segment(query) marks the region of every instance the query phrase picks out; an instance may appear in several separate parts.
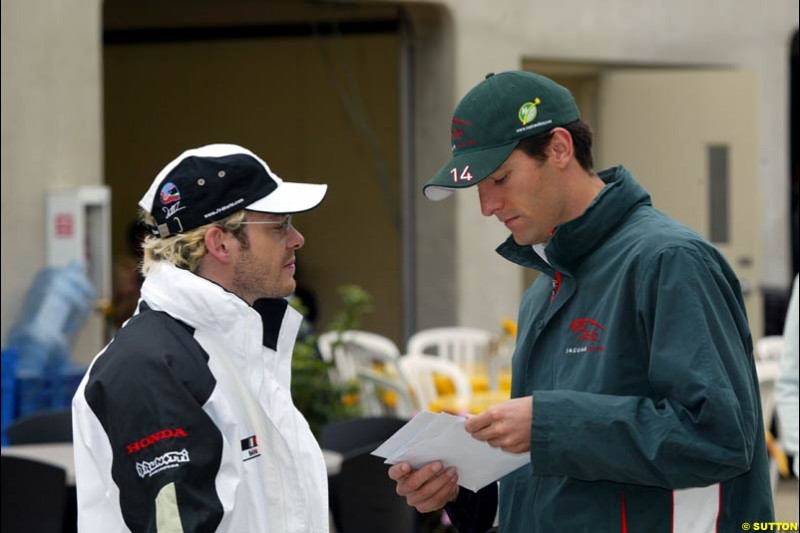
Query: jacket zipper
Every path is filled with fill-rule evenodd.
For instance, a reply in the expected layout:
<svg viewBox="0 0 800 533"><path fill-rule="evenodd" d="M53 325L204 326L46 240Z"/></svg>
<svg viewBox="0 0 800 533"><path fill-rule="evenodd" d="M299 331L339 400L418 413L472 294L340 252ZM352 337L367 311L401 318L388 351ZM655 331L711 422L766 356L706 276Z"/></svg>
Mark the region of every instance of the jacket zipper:
<svg viewBox="0 0 800 533"><path fill-rule="evenodd" d="M562 276L560 272L556 271L555 273L555 277L552 283L552 289L550 301L552 302L554 301L561 286ZM550 235L551 237L556 233L556 228L555 226L550 229Z"/></svg>
<svg viewBox="0 0 800 533"><path fill-rule="evenodd" d="M560 289L562 281L562 274L556 270L555 276L552 282L552 289L550 301L553 302L555 299Z"/></svg>

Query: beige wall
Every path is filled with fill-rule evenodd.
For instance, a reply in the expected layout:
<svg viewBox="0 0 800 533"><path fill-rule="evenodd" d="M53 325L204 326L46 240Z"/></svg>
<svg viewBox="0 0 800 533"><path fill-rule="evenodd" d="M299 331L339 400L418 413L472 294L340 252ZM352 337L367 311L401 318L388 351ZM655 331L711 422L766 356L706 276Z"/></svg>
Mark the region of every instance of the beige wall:
<svg viewBox="0 0 800 533"><path fill-rule="evenodd" d="M402 324L398 86L398 38L397 34L351 36L208 40L168 43L105 45L105 73L106 175L114 193L114 241L120 254L127 224L135 217L136 204L158 171L184 149L214 142L234 142L247 147L263 157L277 174L288 180L329 183L329 193L319 209L296 216L296 225L306 238L306 246L298 252L300 279L316 293L320 310L319 325L325 328L341 305L337 286L356 282L375 298L375 311L365 318L364 327L400 341Z"/></svg>
<svg viewBox="0 0 800 533"><path fill-rule="evenodd" d="M428 87L450 89L445 78L453 74L452 100L446 113L440 113L440 143L448 142L448 119L458 100L488 72L519 68L529 60L595 63L622 63L651 66L668 65L727 65L755 72L758 80L758 177L762 218L758 221L763 248L760 284L775 287L789 287L788 212L784 201L776 202L775 191L787 190L788 150L787 130L789 42L798 24L798 4L793 0L776 0L767 7L744 0L725 2L696 2L689 0L659 3L624 0L596 3L574 0L548 4L518 0L493 3L491 9L482 0L447 0L440 2L452 19L451 34L442 39L453 39L452 56L433 49L444 72L428 79ZM503 316L514 313L522 290L522 275L513 267L493 257L492 250L506 234L480 215L475 195L468 192L445 201L454 203L456 212L455 245L457 323L491 328ZM424 150L440 152L442 145L419 142ZM435 58L425 57L426 64L437 62Z"/></svg>
<svg viewBox="0 0 800 533"><path fill-rule="evenodd" d="M2 0L2 208L2 234L0 244L2 255L2 341L19 314L25 293L35 274L45 266L45 193L50 189L102 183L102 149L100 67L100 3L96 1L69 1L43 0L34 2ZM74 348L75 356L82 360L92 358L103 343L102 321L95 315L81 333Z"/></svg>

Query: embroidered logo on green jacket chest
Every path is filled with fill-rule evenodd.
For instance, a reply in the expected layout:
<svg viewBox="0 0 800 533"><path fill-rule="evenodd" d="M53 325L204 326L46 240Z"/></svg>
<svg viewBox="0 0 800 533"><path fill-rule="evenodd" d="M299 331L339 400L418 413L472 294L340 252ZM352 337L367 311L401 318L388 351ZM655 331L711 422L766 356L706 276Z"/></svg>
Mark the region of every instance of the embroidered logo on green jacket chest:
<svg viewBox="0 0 800 533"><path fill-rule="evenodd" d="M565 354L574 354L592 352L602 352L606 349L603 343L603 337L605 333L605 327L597 321L590 318L577 318L571 322L569 328L574 337L574 341L576 341L580 344L575 344L566 348Z"/></svg>

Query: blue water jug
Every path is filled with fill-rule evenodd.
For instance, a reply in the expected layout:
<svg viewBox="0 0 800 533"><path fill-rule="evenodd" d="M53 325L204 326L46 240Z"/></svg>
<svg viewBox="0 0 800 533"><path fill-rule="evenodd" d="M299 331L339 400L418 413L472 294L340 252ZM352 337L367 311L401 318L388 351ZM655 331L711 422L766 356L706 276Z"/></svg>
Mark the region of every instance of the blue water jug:
<svg viewBox="0 0 800 533"><path fill-rule="evenodd" d="M46 268L37 275L26 296L21 316L9 333L8 346L16 349L20 356L16 374L17 378L18 414L22 416L51 406L54 402L53 396L57 391L62 370L69 359L69 346L72 335L78 330L91 308L94 297L94 289L79 263L73 262L67 266Z"/></svg>

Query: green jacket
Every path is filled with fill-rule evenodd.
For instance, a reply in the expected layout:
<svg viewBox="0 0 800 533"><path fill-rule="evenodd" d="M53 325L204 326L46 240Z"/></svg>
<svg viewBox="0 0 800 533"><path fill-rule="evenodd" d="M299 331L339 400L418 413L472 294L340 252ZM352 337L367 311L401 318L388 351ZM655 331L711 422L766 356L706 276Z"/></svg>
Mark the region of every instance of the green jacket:
<svg viewBox="0 0 800 533"><path fill-rule="evenodd" d="M645 532L742 531L742 522L773 521L773 508L758 384L752 352L753 345L737 277L720 253L702 237L653 208L648 194L623 166L599 173L607 185L581 216L558 227L546 248L547 263L528 246L518 246L510 237L497 251L510 261L543 272L525 294L520 308L518 345L513 359L512 397L532 396L531 464L504 477L500 483L500 525L503 532Z"/></svg>

